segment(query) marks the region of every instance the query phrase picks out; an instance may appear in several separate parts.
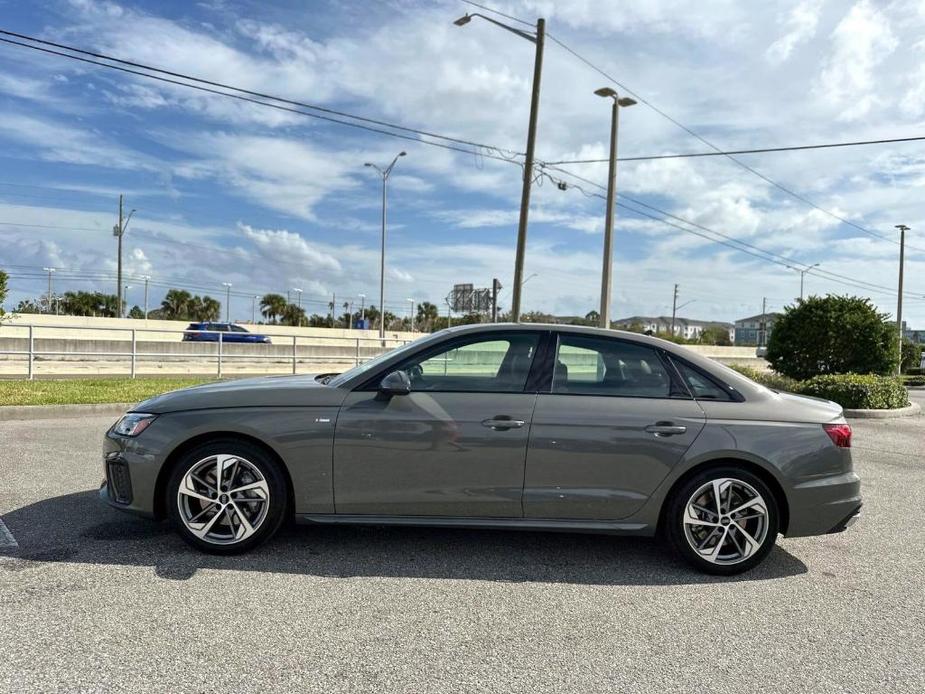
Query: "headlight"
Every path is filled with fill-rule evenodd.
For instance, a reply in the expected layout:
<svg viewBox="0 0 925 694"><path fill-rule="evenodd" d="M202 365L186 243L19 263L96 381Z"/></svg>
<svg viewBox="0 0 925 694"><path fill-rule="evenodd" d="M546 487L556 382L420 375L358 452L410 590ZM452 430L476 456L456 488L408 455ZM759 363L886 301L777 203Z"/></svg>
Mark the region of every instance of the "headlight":
<svg viewBox="0 0 925 694"><path fill-rule="evenodd" d="M127 413L114 425L113 432L119 436L133 437L137 436L141 433L156 419L156 415L139 413Z"/></svg>

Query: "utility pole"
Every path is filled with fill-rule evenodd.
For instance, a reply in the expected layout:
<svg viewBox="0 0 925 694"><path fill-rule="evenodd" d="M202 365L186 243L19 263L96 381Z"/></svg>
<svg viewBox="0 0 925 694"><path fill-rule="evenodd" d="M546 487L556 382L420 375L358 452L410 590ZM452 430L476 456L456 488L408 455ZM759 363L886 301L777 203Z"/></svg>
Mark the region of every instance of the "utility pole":
<svg viewBox="0 0 925 694"><path fill-rule="evenodd" d="M252 325L256 325L256 308L257 302L261 296L255 294L252 298Z"/></svg>
<svg viewBox="0 0 925 694"><path fill-rule="evenodd" d="M469 23L473 17L478 17L519 36L535 44L535 57L527 142L523 172L523 184L515 259L514 282L512 297L512 322L519 322L521 307L521 293L523 281L523 272L531 190L534 174L534 158L545 36L545 19L541 18L537 19L535 33L524 31L478 13L472 13L455 20L454 25L463 26Z"/></svg>
<svg viewBox="0 0 925 694"><path fill-rule="evenodd" d="M353 329L353 313L352 308L354 302L350 301L344 303L344 307L347 312L348 323L347 327L349 331Z"/></svg>
<svg viewBox="0 0 925 694"><path fill-rule="evenodd" d="M148 317L148 288L149 284L150 276L145 275L141 277L144 281L144 318L147 323Z"/></svg>
<svg viewBox="0 0 925 694"><path fill-rule="evenodd" d="M225 321L230 323L230 292L232 284L228 282L223 282L222 284L226 289L226 317Z"/></svg>
<svg viewBox="0 0 925 694"><path fill-rule="evenodd" d="M679 285L675 283L674 288L673 296L672 313L670 334L674 337L675 329L675 322L676 318L677 304L679 289Z"/></svg>
<svg viewBox="0 0 925 694"><path fill-rule="evenodd" d="M123 195L120 194L119 199L118 220L118 224L113 227L113 235L118 238L117 263L117 316L123 316L123 294L122 275L123 237L131 218L136 210L132 209L127 218L124 218L123 211Z"/></svg>
<svg viewBox="0 0 925 694"><path fill-rule="evenodd" d="M904 270L904 258L905 232L911 228L903 224L899 224L894 227L899 229L901 234L900 243L899 269L898 282L897 315L897 327L899 343L899 361L897 365L897 375L901 375L901 365L903 334L902 321L903 290Z"/></svg>
<svg viewBox="0 0 925 694"><path fill-rule="evenodd" d="M448 297L446 300L447 308L447 326L448 328L452 327L451 305Z"/></svg>
<svg viewBox="0 0 925 694"><path fill-rule="evenodd" d="M759 346L764 346L766 339L766 329L767 323L766 319L767 305L767 298L764 296L762 304L762 311L759 323Z"/></svg>
<svg viewBox="0 0 925 694"><path fill-rule="evenodd" d="M498 306L497 302L499 293L502 287L500 282L496 277L492 281L492 309L491 313L492 317L492 322L496 323L498 319Z"/></svg>
<svg viewBox="0 0 925 694"><path fill-rule="evenodd" d="M361 319L365 327L365 302L366 294L358 294L361 301Z"/></svg>
<svg viewBox="0 0 925 694"><path fill-rule="evenodd" d="M415 303L413 298L409 298L408 300L410 304L410 332L414 333L414 313Z"/></svg>
<svg viewBox="0 0 925 694"><path fill-rule="evenodd" d="M336 324L335 320L336 304L336 293L332 293L332 300L330 305L331 311L331 327L334 328Z"/></svg>
<svg viewBox="0 0 925 694"><path fill-rule="evenodd" d="M615 90L605 87L594 91L597 96L612 99L609 167L605 221L601 294L599 317L600 327L610 328L610 312L612 289L612 275L613 253L612 249L614 212L615 206L617 162L617 147L619 112L619 108L633 106L637 102L629 97L620 98Z"/></svg>
<svg viewBox="0 0 925 694"><path fill-rule="evenodd" d="M56 269L53 267L45 267L43 268L48 274L47 306L47 312L49 315L52 311L53 291L53 283L52 276Z"/></svg>

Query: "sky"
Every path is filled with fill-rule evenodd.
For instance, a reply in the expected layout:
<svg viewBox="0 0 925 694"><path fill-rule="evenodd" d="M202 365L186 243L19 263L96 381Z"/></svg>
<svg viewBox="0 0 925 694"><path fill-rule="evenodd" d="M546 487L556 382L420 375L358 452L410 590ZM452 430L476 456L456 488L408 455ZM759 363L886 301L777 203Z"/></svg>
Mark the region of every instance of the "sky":
<svg viewBox="0 0 925 694"><path fill-rule="evenodd" d="M460 152L426 144L417 134L401 139L0 43L0 267L11 275L7 309L46 290L45 267L56 267L55 290L115 290L116 240L112 234L120 193L135 212L124 238L128 305L142 303L143 275L149 275L151 309L171 286L224 299L224 282L232 283L232 319L249 320L254 296L300 288L307 311L326 313L328 301L378 303L381 179L365 162L385 166L404 149L389 182L385 307L403 316L414 299L441 305L454 283L502 284L501 306L509 309L519 205L533 66L533 44L479 18L460 28L452 20L476 9L458 0L117 2L94 0L0 1L0 28L234 86L489 146ZM769 3L733 0L617 2L606 0L485 0L485 5L531 23L544 16L549 34L618 82L618 87L551 39L546 41L536 155L543 162L607 157L611 103L593 94L605 85L641 101L620 113L619 156L639 157L710 150L678 123L719 148L742 149L925 135L925 3L817 0ZM805 275L805 293L868 295L882 311L895 314L899 246L895 224L909 224L904 315L911 327L925 328L925 142L738 156L752 171L725 157L620 162L618 193L674 216L673 226L618 207L615 224L612 317L670 314L674 283L686 317L729 321L792 304L800 292L800 268L821 263ZM550 168L533 189L523 286L523 310L575 316L599 308L605 205L606 163L561 165L590 184ZM690 232L718 232L772 253L789 269Z"/></svg>

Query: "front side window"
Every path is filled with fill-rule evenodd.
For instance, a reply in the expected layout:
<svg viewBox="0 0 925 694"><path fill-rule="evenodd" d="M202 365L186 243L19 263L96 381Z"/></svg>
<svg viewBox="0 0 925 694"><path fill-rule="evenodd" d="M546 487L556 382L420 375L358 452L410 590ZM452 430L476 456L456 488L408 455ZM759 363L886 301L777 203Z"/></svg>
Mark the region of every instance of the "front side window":
<svg viewBox="0 0 925 694"><path fill-rule="evenodd" d="M408 374L412 384L412 391L523 392L536 353L539 335L526 333L501 337L491 336L481 340L458 344L448 349L430 353L420 360L414 360L400 367Z"/></svg>
<svg viewBox="0 0 925 694"><path fill-rule="evenodd" d="M671 378L656 350L646 346L620 340L587 336L563 335L560 339L553 373L552 392L557 393L634 397L671 398L672 388Z"/></svg>

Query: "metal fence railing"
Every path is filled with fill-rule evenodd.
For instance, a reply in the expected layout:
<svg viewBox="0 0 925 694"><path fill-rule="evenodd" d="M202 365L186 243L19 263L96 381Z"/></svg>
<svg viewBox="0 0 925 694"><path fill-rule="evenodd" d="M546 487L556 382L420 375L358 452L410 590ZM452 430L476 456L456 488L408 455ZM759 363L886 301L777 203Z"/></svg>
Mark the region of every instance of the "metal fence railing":
<svg viewBox="0 0 925 694"><path fill-rule="evenodd" d="M300 364L337 366L341 369L357 365L409 341L399 338L358 337L262 333L273 342L241 342L238 336L247 334L216 331L154 328L92 327L70 327L24 324L4 325L0 335L0 364L16 361L26 361L22 371L5 369L0 372L0 376L34 379L37 373L36 364L56 363L60 372L60 364L77 362L112 363L126 362L125 371L108 369L107 373L123 373L135 379L142 363L158 364L160 368L175 362L214 363L215 375L221 378L229 365L242 362L289 364L292 374L297 374ZM175 342L164 338L165 334L179 336Z"/></svg>

